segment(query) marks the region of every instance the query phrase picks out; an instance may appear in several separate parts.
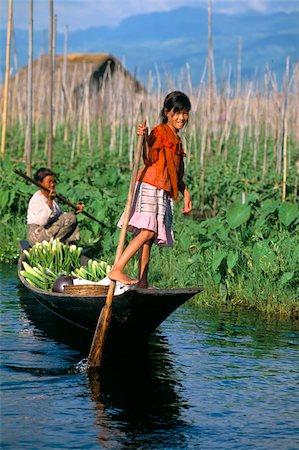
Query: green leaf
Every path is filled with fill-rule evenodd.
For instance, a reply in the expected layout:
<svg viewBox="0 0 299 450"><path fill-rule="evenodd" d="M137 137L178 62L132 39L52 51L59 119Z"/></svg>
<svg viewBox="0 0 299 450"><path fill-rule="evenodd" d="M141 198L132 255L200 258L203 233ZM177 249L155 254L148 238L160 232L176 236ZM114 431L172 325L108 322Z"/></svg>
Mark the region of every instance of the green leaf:
<svg viewBox="0 0 299 450"><path fill-rule="evenodd" d="M6 213L3 217L0 218L0 223L4 224L10 221L8 220L11 220L11 215L10 213Z"/></svg>
<svg viewBox="0 0 299 450"><path fill-rule="evenodd" d="M94 221L91 221L90 224L94 237L95 236L99 235L101 232L101 225L98 223Z"/></svg>
<svg viewBox="0 0 299 450"><path fill-rule="evenodd" d="M93 236L91 231L87 229L81 229L80 232L80 239L84 242L92 242L92 238Z"/></svg>
<svg viewBox="0 0 299 450"><path fill-rule="evenodd" d="M222 283L220 283L219 287L219 291L220 297L223 302L226 302L227 298L227 294L228 294L226 285Z"/></svg>
<svg viewBox="0 0 299 450"><path fill-rule="evenodd" d="M294 272L292 271L288 272L285 272L280 279L280 282L282 285L287 283L288 282L293 278L294 274Z"/></svg>
<svg viewBox="0 0 299 450"><path fill-rule="evenodd" d="M199 247L202 249L208 248L212 246L213 245L214 245L212 241L209 241L204 243Z"/></svg>
<svg viewBox="0 0 299 450"><path fill-rule="evenodd" d="M266 273L273 273L277 272L278 268L276 261L277 259L276 255L269 247L267 242L259 242L254 245L252 252L253 261L256 266L261 269Z"/></svg>
<svg viewBox="0 0 299 450"><path fill-rule="evenodd" d="M0 208L4 208L7 204L9 199L9 191L4 191L1 193L0 200Z"/></svg>
<svg viewBox="0 0 299 450"><path fill-rule="evenodd" d="M180 248L181 248L183 252L185 252L189 250L190 245L189 241L182 237L179 238L179 242Z"/></svg>
<svg viewBox="0 0 299 450"><path fill-rule="evenodd" d="M270 214L274 212L278 207L279 205L279 201L277 200L275 201L271 199L267 199L262 203L261 208L263 217L265 217Z"/></svg>
<svg viewBox="0 0 299 450"><path fill-rule="evenodd" d="M214 221L210 223L207 229L207 236L210 237L210 236L218 231L222 225L218 220L214 220Z"/></svg>
<svg viewBox="0 0 299 450"><path fill-rule="evenodd" d="M266 222L265 218L262 215L256 222L254 226L254 230L256 231L260 231L265 224Z"/></svg>
<svg viewBox="0 0 299 450"><path fill-rule="evenodd" d="M8 206L10 207L13 203L14 199L16 195L16 192L13 190L11 190L10 193Z"/></svg>
<svg viewBox="0 0 299 450"><path fill-rule="evenodd" d="M228 234L229 230L225 224L225 228L221 223L221 227L217 230L216 234L221 241L224 242L228 240L229 239Z"/></svg>
<svg viewBox="0 0 299 450"><path fill-rule="evenodd" d="M227 257L227 265L229 269L233 269L233 268L236 264L238 260L238 252L229 251Z"/></svg>
<svg viewBox="0 0 299 450"><path fill-rule="evenodd" d="M288 227L298 216L298 210L297 205L294 204L289 202L285 202L280 205L279 210L279 218L282 223L286 226Z"/></svg>
<svg viewBox="0 0 299 450"><path fill-rule="evenodd" d="M247 222L250 216L251 212L251 208L248 204L244 204L236 203L229 207L226 213L226 219L228 224L231 229L234 229Z"/></svg>
<svg viewBox="0 0 299 450"><path fill-rule="evenodd" d="M218 269L221 264L222 260L226 257L227 253L226 251L220 250L216 250L213 255L212 264L212 269L214 272Z"/></svg>
<svg viewBox="0 0 299 450"><path fill-rule="evenodd" d="M221 275L218 271L217 273L212 276L214 277L212 277L214 281L218 284L221 282Z"/></svg>

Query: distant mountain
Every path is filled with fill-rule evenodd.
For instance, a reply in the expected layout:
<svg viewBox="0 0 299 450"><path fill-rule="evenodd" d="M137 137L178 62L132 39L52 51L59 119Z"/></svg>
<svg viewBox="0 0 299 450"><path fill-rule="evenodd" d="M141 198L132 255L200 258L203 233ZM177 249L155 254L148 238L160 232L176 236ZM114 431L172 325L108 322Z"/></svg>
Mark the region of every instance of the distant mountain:
<svg viewBox="0 0 299 450"><path fill-rule="evenodd" d="M207 12L203 9L185 7L166 12L159 12L133 16L123 21L116 28L100 27L74 31L69 34L69 52L111 53L124 63L126 67L144 81L150 71L154 72L158 69L162 77L166 73L174 80L189 63L193 84L199 83L205 66L207 54ZM241 14L230 15L218 13L213 13L213 40L215 71L218 81L224 76L229 63L232 68L232 76L235 77L238 57L238 48L241 42L242 54L242 77L263 76L266 67L276 72L279 80L284 70L287 56L294 62L299 56L299 12L288 13L284 12L268 14L247 11ZM28 44L28 33L17 29L15 33L19 67L27 64ZM48 48L47 32L34 32L34 57L38 56ZM2 75L4 72L6 31L1 29L1 59ZM63 53L63 34L58 34L56 52Z"/></svg>

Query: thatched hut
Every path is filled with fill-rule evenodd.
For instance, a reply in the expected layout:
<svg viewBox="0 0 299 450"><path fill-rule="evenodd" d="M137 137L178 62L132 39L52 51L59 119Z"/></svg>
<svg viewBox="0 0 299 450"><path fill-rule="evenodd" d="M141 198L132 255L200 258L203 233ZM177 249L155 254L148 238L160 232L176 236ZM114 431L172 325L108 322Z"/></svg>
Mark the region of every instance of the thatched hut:
<svg viewBox="0 0 299 450"><path fill-rule="evenodd" d="M84 64L88 75L83 77L82 81L75 86L74 92L77 98L82 98L82 92L87 81L88 82L90 95L96 94L99 90L105 80L116 75L122 75L125 80L126 84L130 85L136 92L140 92L144 89L140 82L122 66L122 64L115 57L110 54L69 54L67 60L68 64Z"/></svg>
<svg viewBox="0 0 299 450"><path fill-rule="evenodd" d="M90 109L98 109L101 101L101 109L105 107L104 103L107 103L107 90L111 93L115 92L115 86L122 86L125 91L134 95L144 93L144 88L138 80L123 67L119 60L110 54L103 53L99 54L84 54L76 53L65 55L56 55L54 62L54 108L56 113L62 117L66 110L78 110L82 102L90 101ZM42 55L33 62L33 117L47 116L48 111L50 76L49 55ZM26 114L28 73L28 66L24 66L11 80L11 105L12 121L17 118L22 122L22 116Z"/></svg>

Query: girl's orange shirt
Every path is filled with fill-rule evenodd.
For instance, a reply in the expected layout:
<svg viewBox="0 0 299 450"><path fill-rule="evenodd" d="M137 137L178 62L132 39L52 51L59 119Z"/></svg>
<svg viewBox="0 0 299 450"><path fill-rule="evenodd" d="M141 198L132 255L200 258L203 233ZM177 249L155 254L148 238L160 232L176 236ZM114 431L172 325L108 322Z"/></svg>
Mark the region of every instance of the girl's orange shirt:
<svg viewBox="0 0 299 450"><path fill-rule="evenodd" d="M183 181L184 167L183 157L186 156L182 147L182 142L179 136L174 133L167 124L161 124L153 128L149 136L148 143L149 149L147 158L143 158L145 166L138 174L137 179L139 181L147 183L164 190L170 193L171 197L175 199L178 197L178 192L184 193L185 185Z"/></svg>

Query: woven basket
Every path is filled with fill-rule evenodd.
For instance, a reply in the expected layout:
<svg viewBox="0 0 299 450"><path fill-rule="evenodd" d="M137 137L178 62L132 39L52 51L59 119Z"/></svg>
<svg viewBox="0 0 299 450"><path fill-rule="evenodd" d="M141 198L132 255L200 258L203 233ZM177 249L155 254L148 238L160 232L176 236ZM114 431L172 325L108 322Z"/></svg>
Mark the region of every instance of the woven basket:
<svg viewBox="0 0 299 450"><path fill-rule="evenodd" d="M80 285L64 285L64 292L75 296L94 295L98 295L102 296L107 294L109 286L105 286L88 284L82 285L84 284Z"/></svg>

